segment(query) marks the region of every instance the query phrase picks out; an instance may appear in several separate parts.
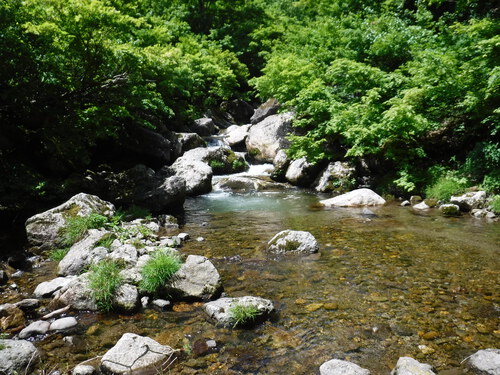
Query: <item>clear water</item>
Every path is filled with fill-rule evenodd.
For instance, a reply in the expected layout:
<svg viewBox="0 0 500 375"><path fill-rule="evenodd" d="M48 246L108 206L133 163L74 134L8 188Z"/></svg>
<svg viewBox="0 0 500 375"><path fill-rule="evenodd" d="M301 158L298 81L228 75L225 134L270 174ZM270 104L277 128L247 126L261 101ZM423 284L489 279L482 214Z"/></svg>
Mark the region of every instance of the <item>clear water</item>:
<svg viewBox="0 0 500 375"><path fill-rule="evenodd" d="M218 192L186 200L182 231L190 233L192 239L181 249L184 254L200 254L211 258L222 276L226 294L230 296L256 295L274 300L277 313L272 320L250 330L220 328L207 321L199 303L177 303L173 311L161 312L146 310L131 316L80 314L79 319L83 328L70 345L60 336L51 336L37 343L46 353L47 366L66 364L69 368L79 362L103 353L127 331L142 334L178 349L192 348L198 340L215 339L218 344L218 352L202 356L187 352L168 370L173 374L316 374L321 363L332 358L351 360L375 374L388 374L400 356L410 356L431 364L439 371L457 368L462 360L479 349L500 346L500 245L500 223L470 218L443 218L437 212L421 213L394 204L372 209L373 215L359 209L318 209L315 204L321 199L314 194L297 190L293 192L234 194ZM308 256L276 256L265 252L265 243L283 229L305 230L312 233L321 245L319 254ZM205 241L197 242L196 237L203 237Z"/></svg>

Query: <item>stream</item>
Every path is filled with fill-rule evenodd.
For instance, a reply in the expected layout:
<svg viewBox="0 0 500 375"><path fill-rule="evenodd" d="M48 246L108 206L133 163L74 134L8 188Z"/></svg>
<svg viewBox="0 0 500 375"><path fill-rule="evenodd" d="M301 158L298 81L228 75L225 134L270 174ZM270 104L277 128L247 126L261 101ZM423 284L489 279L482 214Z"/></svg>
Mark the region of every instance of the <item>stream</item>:
<svg viewBox="0 0 500 375"><path fill-rule="evenodd" d="M47 369L71 370L78 363L107 352L126 331L148 336L161 343L186 352L165 373L178 374L317 374L321 363L333 358L348 360L370 370L372 374L388 374L401 356L409 356L452 374L463 359L480 349L497 347L500 340L500 223L470 217L444 218L435 210L419 212L395 202L367 211L360 208L318 209L316 203L324 197L309 191L294 189L276 192L232 193L221 190L186 200L180 231L189 233L191 237L180 250L184 254L199 254L210 258L221 274L225 293L229 296L253 295L272 299L278 312L271 320L251 329L218 328L207 320L199 303L176 303L171 311L142 310L134 315L79 313L78 318L81 329L68 339L58 334L36 340L36 345L45 352L44 362ZM308 256L276 256L265 251L265 245L276 233L285 229L310 231L320 243L320 253ZM19 284L29 289L41 281L55 277L56 262L46 262L26 275ZM197 355L197 345L205 339L215 339L217 349L205 355Z"/></svg>

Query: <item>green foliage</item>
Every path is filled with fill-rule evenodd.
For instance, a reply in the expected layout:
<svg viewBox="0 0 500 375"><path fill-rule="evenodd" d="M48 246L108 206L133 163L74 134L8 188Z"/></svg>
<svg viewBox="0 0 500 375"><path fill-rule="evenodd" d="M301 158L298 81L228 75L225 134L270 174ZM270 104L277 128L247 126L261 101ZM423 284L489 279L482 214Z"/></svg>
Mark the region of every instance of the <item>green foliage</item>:
<svg viewBox="0 0 500 375"><path fill-rule="evenodd" d="M66 218L66 222L64 226L61 231L62 241L63 245L69 247L83 238L88 229L96 229L104 227L108 221L108 218L99 214L93 213L88 216L83 217L81 216L71 216Z"/></svg>
<svg viewBox="0 0 500 375"><path fill-rule="evenodd" d="M253 324L257 318L260 314L258 307L252 304L240 304L238 303L234 305L229 309L229 316L233 319L234 323L233 328L240 326L247 326Z"/></svg>
<svg viewBox="0 0 500 375"><path fill-rule="evenodd" d="M113 233L107 233L99 240L93 245L96 247L104 247L108 249L110 249L113 242L116 238L116 235Z"/></svg>
<svg viewBox="0 0 500 375"><path fill-rule="evenodd" d="M143 291L149 293L159 293L166 285L166 284L180 268L182 263L178 254L170 249L159 249L152 255L150 260L145 264L141 270L142 279L138 287Z"/></svg>
<svg viewBox="0 0 500 375"><path fill-rule="evenodd" d="M49 254L49 258L52 260L57 261L61 261L66 255L69 252L70 248L63 248L61 249L55 249L50 251Z"/></svg>
<svg viewBox="0 0 500 375"><path fill-rule="evenodd" d="M496 214L500 214L500 195L496 195L492 197L490 202L489 205L492 211Z"/></svg>
<svg viewBox="0 0 500 375"><path fill-rule="evenodd" d="M448 174L439 177L435 183L426 189L426 197L437 199L443 201L449 201L450 197L457 194L464 192L467 185L467 180L464 178L459 178L449 172Z"/></svg>
<svg viewBox="0 0 500 375"><path fill-rule="evenodd" d="M103 311L110 311L113 307L113 299L116 291L122 283L122 278L120 274L121 268L118 262L111 260L103 260L98 263L93 265L90 267L88 276L89 280L89 286L92 292L92 295L99 309Z"/></svg>
<svg viewBox="0 0 500 375"><path fill-rule="evenodd" d="M214 173L218 173L224 170L225 168L225 163L221 161L217 160L211 160L209 163L210 167L213 169Z"/></svg>

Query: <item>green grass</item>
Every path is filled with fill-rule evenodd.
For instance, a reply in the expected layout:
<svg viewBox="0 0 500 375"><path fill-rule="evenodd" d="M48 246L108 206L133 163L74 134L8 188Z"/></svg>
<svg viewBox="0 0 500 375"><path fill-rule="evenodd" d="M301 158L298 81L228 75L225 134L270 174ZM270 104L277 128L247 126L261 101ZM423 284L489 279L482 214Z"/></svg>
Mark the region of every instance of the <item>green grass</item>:
<svg viewBox="0 0 500 375"><path fill-rule="evenodd" d="M49 254L49 258L52 260L57 261L61 261L66 255L69 252L70 248L62 248L60 249L55 249L50 251Z"/></svg>
<svg viewBox="0 0 500 375"><path fill-rule="evenodd" d="M83 238L88 229L95 229L103 227L108 223L108 218L99 214L93 213L86 217L77 216L73 216L66 218L66 222L65 226L61 229L62 241L62 245L69 247Z"/></svg>
<svg viewBox="0 0 500 375"><path fill-rule="evenodd" d="M500 195L497 195L493 196L490 202L490 206L492 211L496 214L500 214Z"/></svg>
<svg viewBox="0 0 500 375"><path fill-rule="evenodd" d="M234 321L233 328L240 326L247 326L255 323L256 318L260 315L259 309L255 305L251 304L247 305L237 303L229 309L229 314Z"/></svg>
<svg viewBox="0 0 500 375"><path fill-rule="evenodd" d="M89 269L89 273L88 277L90 282L89 286L92 292L92 295L99 309L103 311L110 311L113 306L112 301L116 291L123 281L120 274L121 268L120 264L116 261L112 260L103 260L98 263L93 265Z"/></svg>
<svg viewBox="0 0 500 375"><path fill-rule="evenodd" d="M116 235L112 233L107 233L109 234L106 234L99 240L93 245L96 247L106 247L104 248L110 249L113 242L116 238Z"/></svg>
<svg viewBox="0 0 500 375"><path fill-rule="evenodd" d="M179 255L171 251L164 249L159 249L153 254L151 258L143 267L141 271L142 279L139 285L140 289L148 293L158 293L180 268L182 263Z"/></svg>
<svg viewBox="0 0 500 375"><path fill-rule="evenodd" d="M467 183L465 179L447 175L441 177L432 185L427 188L425 192L427 197L436 199L442 201L448 201L452 195L460 194L464 192L467 186Z"/></svg>

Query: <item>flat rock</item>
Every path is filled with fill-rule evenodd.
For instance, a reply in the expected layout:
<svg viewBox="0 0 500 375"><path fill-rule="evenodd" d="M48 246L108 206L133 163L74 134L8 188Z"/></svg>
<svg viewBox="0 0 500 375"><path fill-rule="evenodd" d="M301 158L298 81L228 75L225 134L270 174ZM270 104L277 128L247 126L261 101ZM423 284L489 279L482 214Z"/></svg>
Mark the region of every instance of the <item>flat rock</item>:
<svg viewBox="0 0 500 375"><path fill-rule="evenodd" d="M25 339L34 336L47 333L49 329L50 325L50 323L46 321L40 320L41 321L37 321L33 322L22 330L19 334L19 338L21 339Z"/></svg>
<svg viewBox="0 0 500 375"><path fill-rule="evenodd" d="M235 318L231 315L231 309L235 306L239 305L246 306L254 306L259 310L258 315L256 318L256 322L266 320L274 310L274 305L270 300L259 297L249 296L233 298L226 297L204 304L203 309L207 313L208 317L216 323L226 327L232 327L237 323Z"/></svg>
<svg viewBox="0 0 500 375"><path fill-rule="evenodd" d="M58 290L69 284L70 282L76 278L76 276L70 276L66 277L58 277L52 280L40 283L35 289L34 296L38 298L43 298L50 297Z"/></svg>
<svg viewBox="0 0 500 375"><path fill-rule="evenodd" d="M105 353L101 360L101 367L106 373L115 375L122 374L133 374L146 373L146 371L161 371L162 364L171 356L176 352L171 347L162 345L150 338L141 336L131 333L125 333L116 344L115 346Z"/></svg>
<svg viewBox="0 0 500 375"><path fill-rule="evenodd" d="M387 202L383 198L371 190L366 188L357 189L347 193L325 200L320 201L320 204L327 206L354 207L359 206L370 206L383 205Z"/></svg>
<svg viewBox="0 0 500 375"><path fill-rule="evenodd" d="M324 363L320 367L320 375L369 375L370 371L350 362L342 360L333 359Z"/></svg>
<svg viewBox="0 0 500 375"><path fill-rule="evenodd" d="M75 327L78 323L75 317L65 317L56 320L50 324L49 330L54 331L62 331Z"/></svg>
<svg viewBox="0 0 500 375"><path fill-rule="evenodd" d="M500 349L483 349L485 350L480 350L469 357L466 362L467 367L468 367L472 370L474 374L481 375L500 375Z"/></svg>
<svg viewBox="0 0 500 375"><path fill-rule="evenodd" d="M435 375L435 371L434 373L431 365L418 362L418 361L410 357L400 357L397 363L395 368L392 370L391 375Z"/></svg>
<svg viewBox="0 0 500 375"><path fill-rule="evenodd" d="M37 363L39 356L38 350L36 348L30 341L22 340L0 339L0 345L5 348L1 350L0 361L0 373L9 375L18 374L25 374L33 366Z"/></svg>
<svg viewBox="0 0 500 375"><path fill-rule="evenodd" d="M317 241L311 233L304 231L284 230L275 235L267 244L267 249L272 252L281 254L288 253L316 253L319 249L319 245Z"/></svg>

